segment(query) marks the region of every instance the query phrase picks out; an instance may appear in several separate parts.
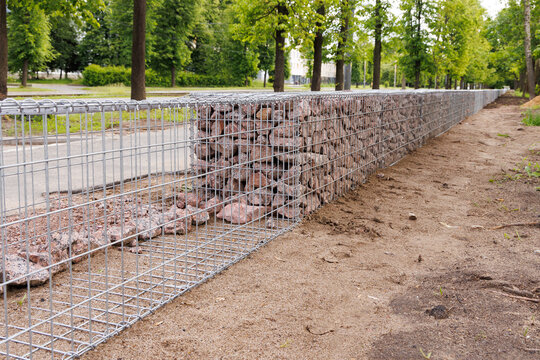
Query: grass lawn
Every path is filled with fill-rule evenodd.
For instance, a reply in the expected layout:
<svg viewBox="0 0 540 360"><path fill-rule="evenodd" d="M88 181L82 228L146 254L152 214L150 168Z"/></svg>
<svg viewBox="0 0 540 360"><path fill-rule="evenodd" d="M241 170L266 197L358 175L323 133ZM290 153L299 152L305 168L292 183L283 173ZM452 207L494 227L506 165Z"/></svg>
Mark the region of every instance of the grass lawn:
<svg viewBox="0 0 540 360"><path fill-rule="evenodd" d="M120 116L122 113L122 129L127 130L149 126L159 128L161 124L161 120L168 123L175 122L182 122L189 117L189 109L185 108L168 108L161 110L157 109L151 110L143 110L138 112L136 118L133 111L93 113L83 114L71 114L68 119L67 115L48 116L45 123L42 115L20 118L6 117L3 126L3 136L22 136L24 126L24 135L32 134L38 136L43 134L44 128L46 126L48 134L65 134L69 132L71 134L83 132L93 132L115 128L119 129L120 123ZM136 123L134 119L139 119Z"/></svg>

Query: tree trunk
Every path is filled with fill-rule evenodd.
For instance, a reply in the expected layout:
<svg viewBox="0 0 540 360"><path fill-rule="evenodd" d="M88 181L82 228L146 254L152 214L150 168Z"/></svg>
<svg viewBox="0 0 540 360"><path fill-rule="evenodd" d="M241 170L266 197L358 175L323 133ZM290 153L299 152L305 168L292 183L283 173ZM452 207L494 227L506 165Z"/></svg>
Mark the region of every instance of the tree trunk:
<svg viewBox="0 0 540 360"><path fill-rule="evenodd" d="M421 33L421 28L422 8L423 2L421 1L417 1L416 4L417 4L416 19L417 22L416 35L418 43L420 41ZM415 60L415 66L414 64L415 72L415 89L419 89L420 87L421 64L421 60L419 59L417 54L417 58ZM415 49L418 51L421 49Z"/></svg>
<svg viewBox="0 0 540 360"><path fill-rule="evenodd" d="M373 82L372 89L380 89L380 68L381 64L382 30L381 7L381 0L376 0L375 11L375 29L374 33L375 39L373 55Z"/></svg>
<svg viewBox="0 0 540 360"><path fill-rule="evenodd" d="M342 59L337 59L336 62L336 70L335 89L336 91L340 91L344 89L344 60Z"/></svg>
<svg viewBox="0 0 540 360"><path fill-rule="evenodd" d="M265 70L264 73L263 84L263 88L266 88L267 74L267 70Z"/></svg>
<svg viewBox="0 0 540 360"><path fill-rule="evenodd" d="M435 89L439 89L439 85L438 76L437 74L435 77Z"/></svg>
<svg viewBox="0 0 540 360"><path fill-rule="evenodd" d="M172 66L171 69L171 87L176 87L176 70L175 66Z"/></svg>
<svg viewBox="0 0 540 360"><path fill-rule="evenodd" d="M406 78L404 73L402 74L401 85L401 89L404 90L406 89Z"/></svg>
<svg viewBox="0 0 540 360"><path fill-rule="evenodd" d="M460 89L463 90L464 88L464 84L465 84L463 75L460 80Z"/></svg>
<svg viewBox="0 0 540 360"><path fill-rule="evenodd" d="M8 49L7 26L6 0L0 0L0 100L1 100L7 97L7 84L8 62Z"/></svg>
<svg viewBox="0 0 540 360"><path fill-rule="evenodd" d="M284 30L279 26L275 33L275 40L276 44L275 49L275 60L274 85L273 83L274 92L284 92L285 70L285 38L286 34ZM278 7L277 5L278 15L281 17L287 15L288 11L284 2L279 2ZM283 21L284 20L280 20L279 25L282 25Z"/></svg>
<svg viewBox="0 0 540 360"><path fill-rule="evenodd" d="M314 53L312 75L311 91L320 91L321 85L322 57L322 50L324 38L323 37L323 32L322 25L321 21L317 21L316 26L317 29L314 41ZM318 14L324 17L325 15L325 7L321 4L317 9L317 14ZM343 72L341 75L343 76Z"/></svg>
<svg viewBox="0 0 540 360"><path fill-rule="evenodd" d="M60 71L59 80L62 80L63 71L61 68Z"/></svg>
<svg viewBox="0 0 540 360"><path fill-rule="evenodd" d="M526 70L522 70L520 73L519 78L519 88L522 93L522 97L525 97L526 91Z"/></svg>
<svg viewBox="0 0 540 360"><path fill-rule="evenodd" d="M276 30L276 41L275 58L275 62L274 85L273 83L274 92L284 92L284 81L285 59L285 54L284 49L285 43L285 39L283 35L283 30Z"/></svg>
<svg viewBox="0 0 540 360"><path fill-rule="evenodd" d="M454 87L453 87L455 91L457 88L457 78L454 78Z"/></svg>
<svg viewBox="0 0 540 360"><path fill-rule="evenodd" d="M28 74L28 61L26 58L23 63L22 76L22 80L21 78L22 84L22 86L25 87L27 86Z"/></svg>
<svg viewBox="0 0 540 360"><path fill-rule="evenodd" d="M366 84L366 80L367 64L367 60L364 60L364 64L363 81L363 86L365 89Z"/></svg>
<svg viewBox="0 0 540 360"><path fill-rule="evenodd" d="M345 19L340 28L340 32L338 38L337 50L336 57L336 69L335 90L338 91L344 90L344 85L345 79L344 75L345 55L344 51L347 41L347 36L349 20L349 13L348 6L341 6L341 16L346 18Z"/></svg>
<svg viewBox="0 0 540 360"><path fill-rule="evenodd" d="M528 85L529 99L532 100L535 96L535 87L536 83L535 78L532 58L531 49L531 42L530 23L531 13L530 4L530 0L523 0L524 6L524 19L525 37L524 42L525 54L527 73L527 81Z"/></svg>
<svg viewBox="0 0 540 360"><path fill-rule="evenodd" d="M146 16L146 0L134 0L133 25L132 53L131 86L131 99L136 100L143 100L146 98L145 87L145 50Z"/></svg>
<svg viewBox="0 0 540 360"><path fill-rule="evenodd" d="M67 81L68 77L68 72L66 68L64 71L64 79L66 79Z"/></svg>
<svg viewBox="0 0 540 360"><path fill-rule="evenodd" d="M420 71L416 70L415 73L415 89L419 89L420 87ZM418 63L420 62L418 61L417 61ZM416 68L416 65L415 66ZM419 66L418 67L419 69Z"/></svg>

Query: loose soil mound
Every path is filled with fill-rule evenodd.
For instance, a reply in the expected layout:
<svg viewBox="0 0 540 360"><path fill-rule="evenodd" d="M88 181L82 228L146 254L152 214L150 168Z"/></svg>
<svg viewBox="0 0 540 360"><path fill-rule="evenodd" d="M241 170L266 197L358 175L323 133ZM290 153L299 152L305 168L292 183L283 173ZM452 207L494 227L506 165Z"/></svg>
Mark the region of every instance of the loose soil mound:
<svg viewBox="0 0 540 360"><path fill-rule="evenodd" d="M536 108L540 107L540 96L538 96L534 98L534 99L527 102L522 105L522 107L527 108Z"/></svg>
<svg viewBox="0 0 540 360"><path fill-rule="evenodd" d="M494 104L418 150L393 167L379 172L364 185L322 208L294 230L282 236L218 276L174 301L86 355L86 359L312 359L538 359L540 344L539 304L540 270L540 228L536 226L496 226L520 223L538 223L540 211L539 181L526 175L514 176L522 160L540 162L540 152L534 146L540 137L540 127L521 127L521 110L513 97L505 96Z"/></svg>

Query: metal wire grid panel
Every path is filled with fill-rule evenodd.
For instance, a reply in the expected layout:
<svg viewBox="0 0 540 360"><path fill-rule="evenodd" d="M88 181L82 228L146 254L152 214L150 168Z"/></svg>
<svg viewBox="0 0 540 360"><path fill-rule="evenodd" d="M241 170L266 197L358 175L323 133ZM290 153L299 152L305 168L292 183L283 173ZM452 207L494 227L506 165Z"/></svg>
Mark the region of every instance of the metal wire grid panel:
<svg viewBox="0 0 540 360"><path fill-rule="evenodd" d="M370 173L395 161L500 96L499 91L423 92L347 92L327 94L202 95L188 99L137 102L125 101L0 101L0 223L3 307L0 311L0 354L10 358L71 358L81 354L257 249L263 244L296 225L307 214L364 181Z"/></svg>

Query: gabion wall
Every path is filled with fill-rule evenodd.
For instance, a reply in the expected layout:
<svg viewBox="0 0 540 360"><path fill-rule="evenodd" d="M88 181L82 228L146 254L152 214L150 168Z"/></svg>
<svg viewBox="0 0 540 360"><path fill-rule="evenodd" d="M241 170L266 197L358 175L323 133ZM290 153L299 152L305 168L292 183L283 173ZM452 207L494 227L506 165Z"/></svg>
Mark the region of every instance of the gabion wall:
<svg viewBox="0 0 540 360"><path fill-rule="evenodd" d="M388 166L497 98L502 92L493 91L405 91L257 94L201 95L189 98L138 102L119 100L0 101L0 266L2 273L0 288L0 355L14 359L75 358L149 314L156 309L238 261L261 246L297 225L303 217L354 187L379 168Z"/></svg>
<svg viewBox="0 0 540 360"><path fill-rule="evenodd" d="M231 202L216 216L237 223L249 222L251 212L271 214L279 217L298 219L346 192L379 168L391 165L422 145L429 139L443 133L466 117L473 114L498 97L500 91L419 91L347 92L309 95L299 94L228 96L196 96L198 100L193 165L195 172L204 176L198 179L197 188L218 202Z"/></svg>

